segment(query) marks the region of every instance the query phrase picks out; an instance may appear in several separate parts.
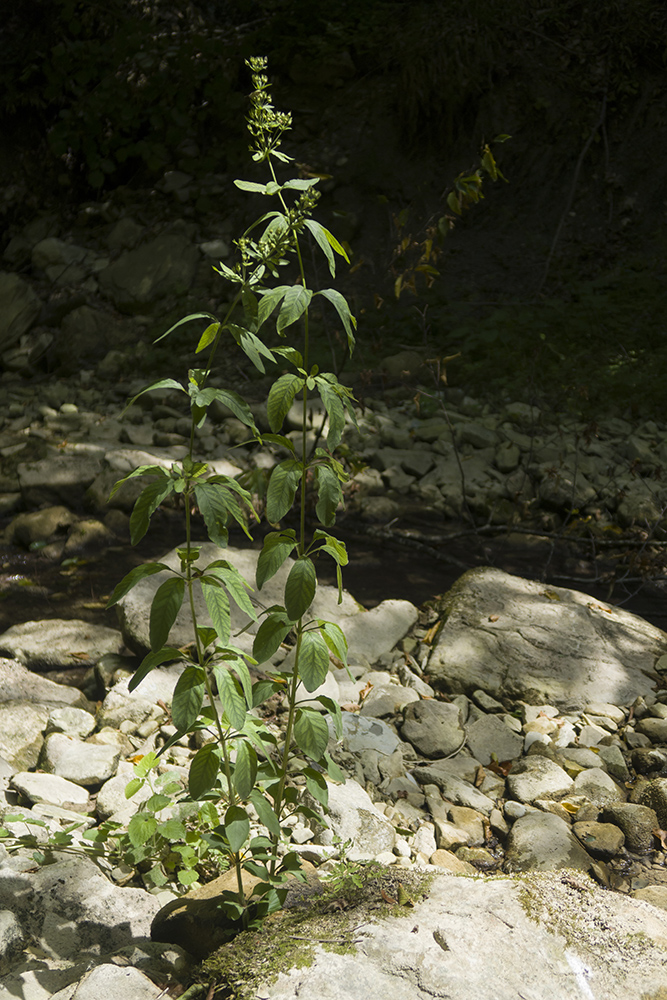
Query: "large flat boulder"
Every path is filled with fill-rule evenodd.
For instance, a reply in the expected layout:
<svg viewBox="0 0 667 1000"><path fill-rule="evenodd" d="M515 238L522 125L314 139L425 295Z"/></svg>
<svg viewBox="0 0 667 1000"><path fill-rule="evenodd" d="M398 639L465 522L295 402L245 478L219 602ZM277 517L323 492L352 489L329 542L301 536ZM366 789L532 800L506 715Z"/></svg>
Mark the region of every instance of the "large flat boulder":
<svg viewBox="0 0 667 1000"><path fill-rule="evenodd" d="M428 670L433 687L452 693L469 692L479 688L496 697L520 698L533 703L547 702L565 709L580 708L591 702L608 702L621 706L650 691L655 681L645 673L654 671L659 658L667 652L667 634L634 614L597 601L589 595L573 590L555 587L513 576L495 568L483 567L466 572L443 598L444 620L429 660Z"/></svg>

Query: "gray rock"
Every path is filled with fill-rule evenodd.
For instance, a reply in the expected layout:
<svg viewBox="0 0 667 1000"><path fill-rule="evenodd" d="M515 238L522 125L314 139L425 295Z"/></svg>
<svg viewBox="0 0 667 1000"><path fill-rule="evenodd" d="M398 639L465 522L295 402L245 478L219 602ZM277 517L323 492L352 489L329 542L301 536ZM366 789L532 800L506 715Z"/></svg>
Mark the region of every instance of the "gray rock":
<svg viewBox="0 0 667 1000"><path fill-rule="evenodd" d="M393 684L382 686L374 687L364 700L360 712L361 717L370 717L381 718L387 716L395 716L408 704L419 701L419 695L416 690Z"/></svg>
<svg viewBox="0 0 667 1000"><path fill-rule="evenodd" d="M542 501L547 505L558 510L562 509L569 510L582 508L595 499L596 495L596 489L578 469L564 465L556 467L549 461L539 471L540 476L539 495Z"/></svg>
<svg viewBox="0 0 667 1000"><path fill-rule="evenodd" d="M8 909L2 909L0 913L0 970L6 969L11 960L21 954L26 941L26 937L20 922L14 912Z"/></svg>
<svg viewBox="0 0 667 1000"><path fill-rule="evenodd" d="M342 784L333 784L328 782L329 798L327 821L329 828L321 831L316 835L314 842L318 844L331 845L335 836L340 837L342 841L351 840L353 845L348 855L353 860L368 858L374 858L383 851L392 851L396 836L395 828L374 805L368 795L356 782L349 780Z"/></svg>
<svg viewBox="0 0 667 1000"><path fill-rule="evenodd" d="M655 811L660 828L667 829L667 778L661 777L649 781L646 786L641 789L636 800L637 804L647 806Z"/></svg>
<svg viewBox="0 0 667 1000"><path fill-rule="evenodd" d="M88 743L60 733L54 733L46 737L40 759L43 769L49 774L54 774L80 786L95 786L103 783L115 775L120 757L120 751L111 746Z"/></svg>
<svg viewBox="0 0 667 1000"><path fill-rule="evenodd" d="M116 307L122 312L139 313L164 297L183 294L188 290L194 278L199 257L198 250L184 236L164 234L136 249L123 254L99 274L98 278L101 289L110 297Z"/></svg>
<svg viewBox="0 0 667 1000"><path fill-rule="evenodd" d="M612 777L622 784L630 780L630 774L621 749L615 745L609 745L599 744L596 748L605 768Z"/></svg>
<svg viewBox="0 0 667 1000"><path fill-rule="evenodd" d="M0 706L18 702L27 702L54 708L69 706L85 709L89 708L90 704L81 692L77 689L56 683L32 672L15 660L0 658Z"/></svg>
<svg viewBox="0 0 667 1000"><path fill-rule="evenodd" d="M121 633L117 630L77 620L48 619L39 621L28 621L11 627L0 636L0 656L13 659L32 670L51 670L79 666L83 663L93 666L103 655L110 653L119 654L123 644Z"/></svg>
<svg viewBox="0 0 667 1000"><path fill-rule="evenodd" d="M650 739L653 744L667 744L667 719L648 717L644 717L637 722L636 730Z"/></svg>
<svg viewBox="0 0 667 1000"><path fill-rule="evenodd" d="M69 453L58 454L37 461L18 464L17 471L20 487L26 505L36 507L46 504L71 503L73 499L83 497L86 490L93 482L100 472L101 464L99 458L94 455L73 451L70 445Z"/></svg>
<svg viewBox="0 0 667 1000"><path fill-rule="evenodd" d="M594 857L609 860L619 853L625 842L625 837L622 831L615 824L591 821L587 822L574 822L573 827L573 832L588 852Z"/></svg>
<svg viewBox="0 0 667 1000"><path fill-rule="evenodd" d="M515 821L508 837L504 867L507 872L526 871L542 871L562 869L576 869L587 872L591 863L590 857L574 836L570 827L564 820L550 812L530 811Z"/></svg>
<svg viewBox="0 0 667 1000"><path fill-rule="evenodd" d="M652 885L639 889L635 890L631 893L632 898L644 901L663 910L667 910L667 886L663 885Z"/></svg>
<svg viewBox="0 0 667 1000"><path fill-rule="evenodd" d="M426 1000L433 997L454 997L459 1000L515 1000L519 997L565 1000L595 996L596 1000L626 1000L631 996L658 997L664 985L664 952L662 944L667 935L667 915L635 900L605 892L581 874L582 891L575 890L557 874L542 873L519 879L484 880L440 874L433 877L427 898L409 909L406 919L370 918L356 936L355 949L339 955L316 944L309 960L261 987L257 994L265 1000L370 1000L382 995L397 1000ZM332 936L339 934L350 924L339 914L340 930L333 924Z"/></svg>
<svg viewBox="0 0 667 1000"><path fill-rule="evenodd" d="M433 700L415 702L407 706L401 730L402 737L409 742L423 755L430 758L446 757L460 749L465 735L460 720L460 711L458 706Z"/></svg>
<svg viewBox="0 0 667 1000"><path fill-rule="evenodd" d="M15 771L26 771L36 767L43 741L42 734L48 720L48 709L42 706L20 701L0 705L0 753Z"/></svg>
<svg viewBox="0 0 667 1000"><path fill-rule="evenodd" d="M79 708L66 707L64 708L54 709L50 712L49 721L45 733L63 733L68 736L84 739L92 733L96 725L96 720L92 714Z"/></svg>
<svg viewBox="0 0 667 1000"><path fill-rule="evenodd" d="M602 821L612 823L623 831L625 838L625 845L628 850L638 854L646 854L652 849L654 840L653 831L659 827L658 820L655 810L646 806L633 803L619 803L606 804L600 814Z"/></svg>
<svg viewBox="0 0 667 1000"><path fill-rule="evenodd" d="M32 326L41 312L41 302L29 284L17 275L0 272L0 353L13 346Z"/></svg>
<svg viewBox="0 0 667 1000"><path fill-rule="evenodd" d="M538 702L546 701L563 708L579 708L595 699L623 704L650 690L651 680L643 671L652 671L655 661L667 648L667 635L644 620L618 608L605 608L583 593L529 581L490 567L467 571L442 599L448 615L439 633L427 667L434 687L451 692L470 691L480 687L495 697L511 697Z"/></svg>
<svg viewBox="0 0 667 1000"><path fill-rule="evenodd" d="M53 995L52 1000L120 1000L159 1000L163 992L150 978L138 969L111 964L101 964L89 971L78 983L72 993L69 987Z"/></svg>
<svg viewBox="0 0 667 1000"><path fill-rule="evenodd" d="M574 780L574 794L586 796L591 802L597 805L604 805L610 802L621 802L625 800L625 793L621 789L606 772L599 768L591 768L580 773Z"/></svg>
<svg viewBox="0 0 667 1000"><path fill-rule="evenodd" d="M389 756L397 750L400 744L400 740L394 731L383 722L377 719L368 719L345 711L342 716L343 730L342 742L344 749L352 753L359 754L367 750L373 750L383 755Z"/></svg>
<svg viewBox="0 0 667 1000"><path fill-rule="evenodd" d="M39 541L46 541L55 535L64 533L77 518L65 506L51 506L37 511L23 512L14 517L7 529L6 537L10 543L23 545L28 548L32 543Z"/></svg>
<svg viewBox="0 0 667 1000"><path fill-rule="evenodd" d="M96 803L96 812L102 822L113 817L115 821L127 824L142 802L146 801L152 794L150 787L147 783L141 788L129 800L125 795L126 786L134 777L134 769L132 764L120 760L116 775L104 783L97 796Z"/></svg>
<svg viewBox="0 0 667 1000"><path fill-rule="evenodd" d="M51 804L75 812L85 812L88 805L88 793L78 784L59 776L48 773L19 772L12 777L11 783L19 792L33 804L42 803Z"/></svg>
<svg viewBox="0 0 667 1000"><path fill-rule="evenodd" d="M515 759L520 755L523 748L523 738L508 727L497 715L485 715L465 727L468 747L475 758L483 764L489 764L493 758L501 762Z"/></svg>
<svg viewBox="0 0 667 1000"><path fill-rule="evenodd" d="M574 783L565 770L547 757L535 754L518 760L513 766L507 778L508 789L511 795L522 803L529 803L538 798L559 799L573 790Z"/></svg>
<svg viewBox="0 0 667 1000"><path fill-rule="evenodd" d="M158 704L158 700L170 705L175 687L184 668L182 662L154 669L143 679L134 691L129 691L129 679L125 679L114 685L105 697L98 715L98 727L118 727L124 722L133 722L137 727L149 718L159 718L165 713Z"/></svg>
<svg viewBox="0 0 667 1000"><path fill-rule="evenodd" d="M495 801L481 792L470 783L458 777L437 765L415 768L411 773L420 784L435 784L441 789L443 796L452 803L474 809L487 816L495 806Z"/></svg>

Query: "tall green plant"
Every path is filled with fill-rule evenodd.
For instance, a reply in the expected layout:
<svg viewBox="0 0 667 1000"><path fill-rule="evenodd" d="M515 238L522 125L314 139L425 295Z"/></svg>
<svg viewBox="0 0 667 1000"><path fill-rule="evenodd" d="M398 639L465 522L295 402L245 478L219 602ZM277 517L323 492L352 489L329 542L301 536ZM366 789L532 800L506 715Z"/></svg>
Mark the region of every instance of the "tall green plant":
<svg viewBox="0 0 667 1000"><path fill-rule="evenodd" d="M226 803L223 822L208 835L212 847L225 852L236 871L238 890L226 899L230 913L247 918L248 903L242 878L244 869L262 880L251 901L262 915L282 905L288 873L298 871L298 858L290 851L281 857L282 823L291 812L317 816L288 781L289 765L298 757L308 792L325 809L327 804L326 775L338 781L344 777L328 754L329 727L320 710L298 702L299 686L312 693L325 681L331 653L346 664L347 642L339 625L309 615L317 587L315 556L325 552L336 564L340 604L342 598L341 567L347 563L346 547L324 529L333 525L347 475L333 454L342 437L346 414L355 421L351 392L334 375L309 366L309 309L318 295L332 304L346 332L349 350L353 350L355 321L344 297L332 287L316 291L308 287L301 246L308 235L321 250L334 277L336 254L348 260L344 249L331 233L313 219L317 179L278 180L276 170L291 160L280 148L282 136L291 126L291 115L277 112L271 102L264 58L248 59L254 86L248 123L253 161L266 165L271 178L265 183L237 179L236 187L274 200L276 207L262 215L236 243L241 258L233 269L220 262L217 273L234 284L237 293L222 320L206 312L187 316L163 335L192 320L207 320L195 352L208 352L206 365L189 371L187 384L164 378L142 391L170 388L188 394L192 418L189 453L168 470L155 465L141 466L116 484L114 491L133 476L151 477L135 504L130 521L132 544L144 537L152 515L169 497L182 496L186 542L178 551L181 566L177 572L157 561L133 569L116 587L107 606L112 607L142 580L156 573L168 574L155 593L150 614L150 649L129 684L134 690L151 670L167 662L181 661L185 666L173 694L172 715L178 731L168 745L195 731L212 736L195 754L189 770L189 794L194 800L222 798ZM277 528L266 535L257 565L256 582L259 590L292 557L282 603L263 610L250 659L233 643L230 622L230 600L257 622L248 586L231 563L221 557L203 567L198 564L202 548L191 543L192 509L199 509L212 542L224 550L231 520L248 533L245 516L254 516L250 494L229 476L211 474L209 466L194 457L195 430L203 425L212 402L224 403L248 428L253 439L280 447L287 456L271 471L266 500L266 517L275 528L295 506L300 506L299 530ZM263 374L267 362L288 368L273 381L266 404L271 433L260 435L247 402L237 392L207 386L215 354L223 340L231 338ZM328 415L327 445L307 454L307 400L316 391ZM288 712L285 730L279 739L252 711L274 692L284 692ZM254 680L249 667L268 662L291 633L295 639L294 669L269 670L269 679ZM184 602L191 613L193 644L187 650L168 645L169 633ZM302 345L269 348L261 337L272 319L281 338L300 327ZM301 448L280 432L295 399L301 402ZM316 512L321 525L309 537L306 521L306 493L311 481L317 493ZM299 275L293 284L270 284L291 257ZM250 839L249 805L253 807L269 836ZM316 697L341 732L340 708L331 698ZM200 624L197 614L197 590L202 595L213 626Z"/></svg>

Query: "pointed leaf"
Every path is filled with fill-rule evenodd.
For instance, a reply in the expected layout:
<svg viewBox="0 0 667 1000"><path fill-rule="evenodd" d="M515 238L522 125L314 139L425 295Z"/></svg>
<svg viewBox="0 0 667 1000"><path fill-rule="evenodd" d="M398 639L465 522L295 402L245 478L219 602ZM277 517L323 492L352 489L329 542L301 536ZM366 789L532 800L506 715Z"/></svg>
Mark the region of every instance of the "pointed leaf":
<svg viewBox="0 0 667 1000"><path fill-rule="evenodd" d="M310 231L327 260L332 277L335 277L335 261L332 249L326 234L326 229L313 219L304 219L304 226Z"/></svg>
<svg viewBox="0 0 667 1000"><path fill-rule="evenodd" d="M316 572L312 561L304 555L295 561L289 573L285 588L285 605L287 613L291 620L297 621L305 614L312 603L316 591L317 581Z"/></svg>
<svg viewBox="0 0 667 1000"><path fill-rule="evenodd" d="M265 662L273 656L290 631L293 623L288 619L285 613L275 613L268 616L260 626L254 640L253 647L253 656L259 665Z"/></svg>
<svg viewBox="0 0 667 1000"><path fill-rule="evenodd" d="M326 780L323 774L313 768L304 768L303 773L306 779L306 786L308 791L314 799L320 803L325 810L328 804L328 788Z"/></svg>
<svg viewBox="0 0 667 1000"><path fill-rule="evenodd" d="M216 743L208 743L198 750L190 765L188 786L191 797L196 800L200 798L215 785L220 767L219 749Z"/></svg>
<svg viewBox="0 0 667 1000"><path fill-rule="evenodd" d="M299 676L308 692L312 692L323 683L326 678L329 667L329 653L326 643L318 631L308 631L303 634L299 654L297 667Z"/></svg>
<svg viewBox="0 0 667 1000"><path fill-rule="evenodd" d="M290 287L284 298L278 317L276 324L276 330L279 334L287 327L295 323L308 308L313 296L313 291L301 285L295 285Z"/></svg>
<svg viewBox="0 0 667 1000"><path fill-rule="evenodd" d="M182 384L170 378L164 378L166 379L161 379L143 389L133 397L127 404L125 409L127 409L131 406L143 395L149 392L159 389L172 389L183 392L185 391ZM162 335L166 336L167 334Z"/></svg>
<svg viewBox="0 0 667 1000"><path fill-rule="evenodd" d="M256 572L256 580L259 591L267 581L272 578L297 546L296 532L292 529L282 532L272 532L267 534L264 539L263 547L259 555Z"/></svg>
<svg viewBox="0 0 667 1000"><path fill-rule="evenodd" d="M179 730L190 730L199 715L204 700L205 686L203 672L201 668L193 666L187 666L181 675L174 690L172 702L172 720Z"/></svg>
<svg viewBox="0 0 667 1000"><path fill-rule="evenodd" d="M259 329L268 318L287 293L292 286L284 285L273 288L263 294L258 307L257 321Z"/></svg>
<svg viewBox="0 0 667 1000"><path fill-rule="evenodd" d="M293 363L297 367L303 367L303 359L301 354L297 349L287 346L289 347L281 347L273 348L273 353L285 358Z"/></svg>
<svg viewBox="0 0 667 1000"><path fill-rule="evenodd" d="M195 350L195 353L199 353L207 347L216 339L220 328L220 323L216 321L208 326L202 334Z"/></svg>
<svg viewBox="0 0 667 1000"><path fill-rule="evenodd" d="M250 832L250 823L247 814L243 808L239 806L230 806L225 813L224 824L225 834L232 852L239 853L245 844Z"/></svg>
<svg viewBox="0 0 667 1000"><path fill-rule="evenodd" d="M172 326L163 334L153 342L157 343L166 337L176 329L185 324L191 321L201 319L207 319L215 322L216 318L213 314L200 312L202 313L191 314L183 318ZM161 383L156 383L150 388L156 388ZM167 382L172 380L162 380ZM178 386L178 388L182 388L182 386ZM142 390L146 392L150 390Z"/></svg>
<svg viewBox="0 0 667 1000"><path fill-rule="evenodd" d="M204 600L212 622L218 637L223 643L228 642L230 635L230 614L229 601L226 593L222 586L216 579L205 576L200 579Z"/></svg>
<svg viewBox="0 0 667 1000"><path fill-rule="evenodd" d="M340 292L334 289L324 289L316 293L323 296L329 300L337 311L346 332L350 354L352 354L355 343L355 338L352 328L357 326L357 320L351 313L347 302Z"/></svg>
<svg viewBox="0 0 667 1000"><path fill-rule="evenodd" d="M281 831L279 822L272 807L260 790L256 788L252 791L248 797L258 814L260 821L269 831L275 837L280 837Z"/></svg>
<svg viewBox="0 0 667 1000"><path fill-rule="evenodd" d="M266 509L266 516L270 523L274 524L281 520L292 507L303 469L302 464L294 459L287 459L274 468L271 475L267 492Z"/></svg>
<svg viewBox="0 0 667 1000"><path fill-rule="evenodd" d="M326 750L330 736L327 723L320 713L315 710L303 708L298 710L294 727L294 740L305 755L318 762Z"/></svg>
<svg viewBox="0 0 667 1000"><path fill-rule="evenodd" d="M162 583L156 592L151 605L150 618L150 642L152 652L156 652L166 643L170 631L177 617L183 602L185 583L182 577L176 576L168 579Z"/></svg>
<svg viewBox="0 0 667 1000"><path fill-rule="evenodd" d="M196 392L195 401L199 406L208 407L214 399L227 406L235 416L255 433L257 432L253 414L245 400L237 393L233 391L214 388L207 388Z"/></svg>
<svg viewBox="0 0 667 1000"><path fill-rule="evenodd" d="M143 579L162 571L172 571L166 564L158 562L151 562L133 568L116 586L106 606L106 610L113 606Z"/></svg>
<svg viewBox="0 0 667 1000"><path fill-rule="evenodd" d="M130 680L128 686L129 690L133 691L150 672L156 667L166 662L175 662L183 659L183 654L179 649L171 647L165 647L155 652L151 652L146 655Z"/></svg>
<svg viewBox="0 0 667 1000"><path fill-rule="evenodd" d="M337 510L344 499L339 479L328 465L318 465L315 472L318 496L316 507L316 514L321 523L327 526L334 524Z"/></svg>
<svg viewBox="0 0 667 1000"><path fill-rule="evenodd" d="M337 740L342 738L342 715L339 703L327 696L321 695L316 700L327 710L333 720Z"/></svg>
<svg viewBox="0 0 667 1000"><path fill-rule="evenodd" d="M205 523L210 540L222 548L226 548L228 541L227 523L229 518L229 499L225 494L224 488L212 481L194 483L194 490L196 501Z"/></svg>
<svg viewBox="0 0 667 1000"><path fill-rule="evenodd" d="M267 401L267 415L271 429L275 433L280 432L285 417L291 407L296 395L303 387L304 379L293 373L288 373L276 379L270 390Z"/></svg>
<svg viewBox="0 0 667 1000"><path fill-rule="evenodd" d="M115 483L109 495L109 500L111 500L124 483L133 478L145 475L166 476L167 474L165 470L162 466L154 465L145 465L137 468Z"/></svg>
<svg viewBox="0 0 667 1000"><path fill-rule="evenodd" d="M243 739L237 746L237 751L234 772L234 784L240 799L247 799L254 787L257 771L257 754L253 746Z"/></svg>
<svg viewBox="0 0 667 1000"><path fill-rule="evenodd" d="M163 477L147 485L137 499L130 517L131 544L135 545L143 538L147 531L151 516L160 505L174 490L175 482L163 471Z"/></svg>
<svg viewBox="0 0 667 1000"><path fill-rule="evenodd" d="M247 192L258 193L265 195L269 193L267 189L267 185L255 182L238 179L235 179L233 183L239 189Z"/></svg>
<svg viewBox="0 0 667 1000"><path fill-rule="evenodd" d="M328 415L329 423L329 428L327 436L327 447L332 451L339 445L345 426L345 413L343 404L339 395L334 387L322 377L316 380L319 393Z"/></svg>
<svg viewBox="0 0 667 1000"><path fill-rule="evenodd" d="M221 580L238 607L254 621L257 617L256 611L248 594L248 590L252 590L240 573L232 564L224 560L216 560L206 568L206 574Z"/></svg>
<svg viewBox="0 0 667 1000"><path fill-rule="evenodd" d="M237 729L242 729L245 723L246 711L245 699L242 694L238 683L224 664L214 664L213 671L218 689L218 694L223 706L224 712L231 724Z"/></svg>
<svg viewBox="0 0 667 1000"><path fill-rule="evenodd" d="M347 667L347 660L348 644L344 632L336 623L318 620L322 636L326 644L332 653Z"/></svg>

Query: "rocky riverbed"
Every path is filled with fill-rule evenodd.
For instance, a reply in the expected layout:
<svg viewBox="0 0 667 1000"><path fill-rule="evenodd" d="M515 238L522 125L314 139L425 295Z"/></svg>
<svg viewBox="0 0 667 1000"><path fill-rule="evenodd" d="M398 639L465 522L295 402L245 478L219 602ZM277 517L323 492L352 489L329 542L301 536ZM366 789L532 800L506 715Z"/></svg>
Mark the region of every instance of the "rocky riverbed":
<svg viewBox="0 0 667 1000"><path fill-rule="evenodd" d="M435 392L419 351L382 358L388 393L368 403L345 433L347 461L361 468L348 492L343 532L362 529L366 563L385 556L368 548L371 539L406 558L365 568L381 582L369 611L348 595L339 609L326 585L316 598L349 637L352 679L332 665L325 692L343 708L343 738L330 747L349 779L330 788L330 829L294 821L290 844L325 874L343 841L351 864L369 859L398 872L426 871L439 880L421 920L431 943L420 952L413 936L381 947L382 897L357 948L369 967L394 968L410 1000L432 995L433 975L463 998L482 995L491 970L506 981L493 998L549 995L614 1000L634 995L658 998L664 983L667 928L667 634L612 602L650 577L661 586L667 493L660 472L667 458L664 426L619 415L591 424L509 400L490 406L459 391ZM186 453L189 421L179 393L160 390L123 411L124 403L146 385L130 370L131 353L117 346L146 325L140 312L210 267L204 242L193 250L188 227L148 236L133 220L107 220L108 257L38 227L17 235L4 258L30 275L6 274L0 283L4 373L0 382L0 513L3 517L0 658L1 807L8 832L20 838L36 818L52 836L77 821L92 829L110 818L127 825L137 804L123 794L137 761L173 736L169 707L178 669L155 670L130 697L128 681L147 645L147 611L155 576L123 602L119 621L103 611L107 596L134 561L164 554L180 541L177 509L159 512L157 539L130 556L127 522L139 486L130 482L109 502L112 483L141 463L168 465ZM150 888L139 871L56 852L44 868L25 847L0 859L0 997L147 1000L177 994L197 959L218 941L189 935L188 907L197 906L197 888L173 917L176 883ZM245 444L246 429L221 407L197 434L197 451L216 469L258 484L279 453L272 447ZM288 976L266 996L330 996L338 974L362 996L372 987L359 970L325 955L315 961L312 981ZM544 904L537 928L518 918L516 888L525 875ZM539 948L545 956L543 974L517 994L511 968ZM186 740L164 752L160 764L181 785L195 747ZM454 907L476 938L493 942L473 959L447 923ZM585 901L591 924L612 928L605 939L553 916ZM503 573L503 548L529 554L539 573ZM256 549L228 551L252 582ZM402 575L422 580L424 602L405 600ZM149 282L129 293L148 259L161 262ZM51 357L61 377L39 381L39 359ZM507 914L515 938L493 936L499 912ZM311 408L309 444L322 432L322 414ZM268 429L258 381L254 411L260 429ZM73 287L88 289L90 300L73 308ZM298 443L297 413L288 415L288 429ZM188 642L187 625L180 621L174 642ZM423 582L427 560L437 573ZM497 949L511 957L494 966ZM274 705L277 733L284 718ZM578 579L579 590L557 586Z"/></svg>

